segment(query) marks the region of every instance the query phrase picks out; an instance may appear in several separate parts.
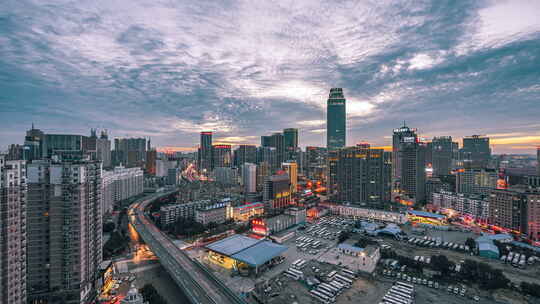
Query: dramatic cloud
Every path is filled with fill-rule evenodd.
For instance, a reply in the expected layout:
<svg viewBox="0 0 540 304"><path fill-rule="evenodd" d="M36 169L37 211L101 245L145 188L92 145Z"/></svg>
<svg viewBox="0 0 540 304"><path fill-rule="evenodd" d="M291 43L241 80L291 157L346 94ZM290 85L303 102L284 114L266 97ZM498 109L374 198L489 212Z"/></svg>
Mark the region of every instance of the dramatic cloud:
<svg viewBox="0 0 540 304"><path fill-rule="evenodd" d="M0 11L0 149L23 140L24 132L32 123L47 132L88 133L90 127L107 128L113 136L150 136L153 143L168 149L189 149L197 145L200 130L214 130L219 141L233 144L259 142L258 136L290 127L300 127L300 144L305 145L325 145L325 108L330 87L343 87L347 98L348 142L367 141L380 146L389 145L388 135L403 122L418 128L424 137L451 135L457 138L473 134L493 134L495 152L530 153L535 145L540 145L538 118L540 111L540 3L524 0L492 1L360 1L356 0L244 1L104 1L20 0L3 2Z"/></svg>

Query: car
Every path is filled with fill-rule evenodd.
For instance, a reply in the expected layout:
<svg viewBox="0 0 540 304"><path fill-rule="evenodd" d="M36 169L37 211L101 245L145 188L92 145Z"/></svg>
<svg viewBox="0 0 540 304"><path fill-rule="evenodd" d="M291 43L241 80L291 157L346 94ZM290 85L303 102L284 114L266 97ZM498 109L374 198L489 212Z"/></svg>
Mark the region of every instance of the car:
<svg viewBox="0 0 540 304"><path fill-rule="evenodd" d="M401 273L398 273L396 277L398 278L396 279L401 279Z"/></svg>
<svg viewBox="0 0 540 304"><path fill-rule="evenodd" d="M433 281L429 280L431 281L428 281L428 287L433 287Z"/></svg>
<svg viewBox="0 0 540 304"><path fill-rule="evenodd" d="M411 282L411 277L409 276L407 276L407 282Z"/></svg>
<svg viewBox="0 0 540 304"><path fill-rule="evenodd" d="M453 289L452 285L449 285L447 289L447 292L450 293L451 293Z"/></svg>
<svg viewBox="0 0 540 304"><path fill-rule="evenodd" d="M428 282L427 279L423 279L422 282L423 285L427 285Z"/></svg>
<svg viewBox="0 0 540 304"><path fill-rule="evenodd" d="M453 294L458 294L459 292L459 288L458 287L454 287L453 292L455 293Z"/></svg>
<svg viewBox="0 0 540 304"><path fill-rule="evenodd" d="M478 302L480 299L480 297L476 295L476 296L473 297L474 300Z"/></svg>
<svg viewBox="0 0 540 304"><path fill-rule="evenodd" d="M461 289L460 294L461 296L465 296L466 290L465 289Z"/></svg>
<svg viewBox="0 0 540 304"><path fill-rule="evenodd" d="M434 288L437 289L439 288L439 283L437 282L434 283Z"/></svg>
<svg viewBox="0 0 540 304"><path fill-rule="evenodd" d="M413 283L417 283L417 278L415 277L413 277L412 281Z"/></svg>

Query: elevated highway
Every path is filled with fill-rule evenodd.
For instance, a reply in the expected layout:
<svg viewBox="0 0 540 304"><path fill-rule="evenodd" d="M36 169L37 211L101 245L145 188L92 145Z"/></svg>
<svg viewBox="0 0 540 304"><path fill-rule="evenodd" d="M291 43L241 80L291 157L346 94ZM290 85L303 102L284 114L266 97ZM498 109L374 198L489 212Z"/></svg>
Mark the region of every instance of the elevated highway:
<svg viewBox="0 0 540 304"><path fill-rule="evenodd" d="M171 276L175 282L184 292L190 301L195 304L247 304L247 302L226 286L202 265L198 262L190 258L173 243L169 237L158 229L149 219L145 213L145 211L149 204L157 199L175 193L173 191L163 193L155 194L145 197L131 205L128 211L128 215L130 223L153 253L159 258L160 262Z"/></svg>

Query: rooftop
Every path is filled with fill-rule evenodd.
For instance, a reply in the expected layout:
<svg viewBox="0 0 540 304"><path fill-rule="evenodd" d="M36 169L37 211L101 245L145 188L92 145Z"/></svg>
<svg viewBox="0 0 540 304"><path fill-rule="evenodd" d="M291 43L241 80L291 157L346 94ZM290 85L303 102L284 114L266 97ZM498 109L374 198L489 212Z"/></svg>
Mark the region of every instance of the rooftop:
<svg viewBox="0 0 540 304"><path fill-rule="evenodd" d="M422 211L413 210L409 210L408 213L417 216L422 217L426 217L438 219L442 219L447 218L443 215L442 215L434 213Z"/></svg>
<svg viewBox="0 0 540 304"><path fill-rule="evenodd" d="M206 248L224 255L231 256L254 245L259 242L261 242L261 240L256 239L245 236L240 234L236 234L221 240L217 241L206 246Z"/></svg>

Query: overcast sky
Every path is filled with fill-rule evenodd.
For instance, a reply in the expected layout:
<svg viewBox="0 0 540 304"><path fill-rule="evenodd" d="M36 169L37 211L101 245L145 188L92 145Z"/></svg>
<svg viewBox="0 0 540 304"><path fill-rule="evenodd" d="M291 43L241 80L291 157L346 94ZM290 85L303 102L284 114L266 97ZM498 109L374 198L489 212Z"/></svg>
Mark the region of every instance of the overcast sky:
<svg viewBox="0 0 540 304"><path fill-rule="evenodd" d="M456 138L473 134L486 134L493 138L495 153L531 153L540 140L540 1L380 1L321 1L311 0L265 1L140 0L46 1L6 0L0 7L0 149L11 143L22 143L25 132L33 122L45 132L87 134L90 128L107 128L112 136L150 136L156 146L193 147L198 144L200 130L214 130L221 142L242 143L259 143L259 136L288 127L299 127L301 146L325 144L325 107L330 87L343 87L347 102L348 145L363 140L379 146L389 145L392 129L401 126L404 120L427 138L438 135L450 135Z"/></svg>

